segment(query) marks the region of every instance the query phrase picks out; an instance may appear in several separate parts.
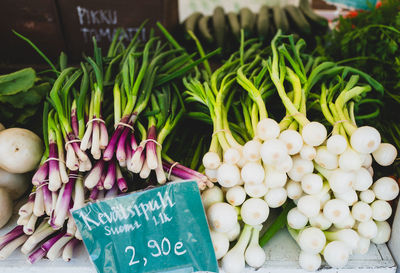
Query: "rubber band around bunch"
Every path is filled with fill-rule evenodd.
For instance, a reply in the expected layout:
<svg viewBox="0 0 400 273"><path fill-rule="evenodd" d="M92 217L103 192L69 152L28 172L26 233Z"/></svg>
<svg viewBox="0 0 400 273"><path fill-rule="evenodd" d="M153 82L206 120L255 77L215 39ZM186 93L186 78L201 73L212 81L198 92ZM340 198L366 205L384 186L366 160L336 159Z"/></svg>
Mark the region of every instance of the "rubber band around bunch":
<svg viewBox="0 0 400 273"><path fill-rule="evenodd" d="M170 167L168 171L168 179L169 181L171 176L172 170L175 166L179 164L179 162L174 162Z"/></svg>
<svg viewBox="0 0 400 273"><path fill-rule="evenodd" d="M147 140L143 140L140 144L140 145L144 144L144 145L148 142L152 142L159 146L161 148L162 148L162 144L161 144L155 140L153 139L145 139Z"/></svg>
<svg viewBox="0 0 400 273"><path fill-rule="evenodd" d="M58 161L64 163L65 165L65 161L58 158L50 157L45 161L44 162L43 164L47 162L51 161L55 160L53 161Z"/></svg>
<svg viewBox="0 0 400 273"><path fill-rule="evenodd" d="M82 141L78 139L72 139L74 140L70 140L65 143L65 149L67 150L68 145L74 143L79 143Z"/></svg>
<svg viewBox="0 0 400 273"><path fill-rule="evenodd" d="M224 129L219 129L215 131L214 131L212 135L213 138L215 136L213 135L220 133L221 132L230 133L228 130Z"/></svg>
<svg viewBox="0 0 400 273"><path fill-rule="evenodd" d="M116 128L120 125L128 128L132 130L133 131L135 131L133 126L127 123L121 122L119 122L115 124L114 127Z"/></svg>
<svg viewBox="0 0 400 273"><path fill-rule="evenodd" d="M86 123L86 127L87 126L91 123L95 121L97 121L105 124L105 121L103 119L99 118L94 118L90 120Z"/></svg>

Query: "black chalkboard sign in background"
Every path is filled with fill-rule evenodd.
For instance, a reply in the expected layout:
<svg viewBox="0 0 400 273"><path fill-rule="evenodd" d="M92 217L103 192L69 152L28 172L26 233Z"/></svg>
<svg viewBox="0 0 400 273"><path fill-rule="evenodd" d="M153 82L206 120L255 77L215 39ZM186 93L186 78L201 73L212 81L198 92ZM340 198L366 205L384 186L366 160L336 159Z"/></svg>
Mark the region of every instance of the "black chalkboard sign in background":
<svg viewBox="0 0 400 273"><path fill-rule="evenodd" d="M145 19L150 20L146 26L147 32L159 21L170 30L174 29L178 24L178 5L177 0L91 0L2 0L0 4L0 72L7 70L11 71L23 66L32 65L40 66L45 63L40 56L24 41L13 34L11 30L13 29L32 40L51 60L55 60L61 51L65 51L72 62L77 62L82 58L82 53L91 54L92 36L96 37L101 47L106 48L115 30L119 27L125 27L128 38L133 36L137 28Z"/></svg>

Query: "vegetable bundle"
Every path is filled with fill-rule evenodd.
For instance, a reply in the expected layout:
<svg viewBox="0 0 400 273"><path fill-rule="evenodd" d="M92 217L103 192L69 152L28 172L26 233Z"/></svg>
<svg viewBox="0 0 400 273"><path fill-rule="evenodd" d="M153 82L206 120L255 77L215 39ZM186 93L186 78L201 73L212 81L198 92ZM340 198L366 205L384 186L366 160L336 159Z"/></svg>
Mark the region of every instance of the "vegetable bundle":
<svg viewBox="0 0 400 273"><path fill-rule="evenodd" d="M272 41L270 49L261 48L261 43L242 40L241 50L232 55L221 67L211 73L207 70L184 78L185 90L184 97L187 102L193 104L191 117L211 121L213 128L209 150L203 157L205 173L217 186L203 192L202 196L207 215L216 254L225 272L241 272L247 264L257 269L265 263L266 256L259 243L265 244L277 229L287 221L288 228L302 250L299 261L304 269L314 271L320 267L322 254L328 264L336 268L345 266L352 251L366 253L371 240L376 243L384 243L389 239L390 227L386 221L390 216L392 211L388 201L393 200L399 194L399 188L394 179L387 177L380 178L373 183L373 170L371 166L373 159L382 166L391 165L398 154L393 144L381 143L380 133L372 126L356 126L357 113L355 105L361 102L371 90L382 91L382 86L366 74L353 68L326 62L303 53L304 41L300 40L295 43L293 37L278 33ZM259 240L260 232L269 215L270 208L279 208L287 202L287 198L292 199L296 207L286 204L281 215Z"/></svg>
<svg viewBox="0 0 400 273"><path fill-rule="evenodd" d="M393 110L398 108L400 101L400 61L399 57L400 49L400 2L397 0L387 0L368 11L355 11L337 20L337 27L320 38L320 42L316 49L319 54L338 62L347 64L359 69L375 78L384 86L385 90L384 94L379 96L370 96L376 102L372 105L375 111L369 114L376 116L383 139L396 145L397 149L400 149L400 129L398 123L398 112ZM389 168L384 172L399 175L399 168Z"/></svg>
<svg viewBox="0 0 400 273"><path fill-rule="evenodd" d="M80 209L86 202L116 196L131 189L144 188L152 184L163 184L168 180L189 179L198 181L199 188L204 189L207 183L211 185L206 176L174 161L166 153L171 144L163 148L164 141L168 140L171 132L182 118L185 108L179 91L179 78L205 60L218 52L218 50L196 59L181 48L163 27L158 25L169 41L163 42L157 37L151 36L147 42L138 40L140 30L126 47L119 38L120 32L116 34L106 55L103 56L94 39L94 57L88 57L78 67L67 67L65 54L60 56L60 71L53 71L58 75L52 87L44 107L43 116L43 132L45 148L39 167L31 180L34 187L27 203L20 208L17 226L0 240L0 259L7 258L19 245L24 254L28 255L29 262L33 263L45 256L52 260L62 255L65 260L70 260L74 246L82 239L70 213L70 209Z"/></svg>

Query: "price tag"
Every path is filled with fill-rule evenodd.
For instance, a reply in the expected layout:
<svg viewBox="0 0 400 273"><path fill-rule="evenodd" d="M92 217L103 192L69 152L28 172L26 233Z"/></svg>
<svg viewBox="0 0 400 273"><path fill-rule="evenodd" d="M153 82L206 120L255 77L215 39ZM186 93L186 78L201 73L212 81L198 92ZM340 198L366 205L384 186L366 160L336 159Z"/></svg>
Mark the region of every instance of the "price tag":
<svg viewBox="0 0 400 273"><path fill-rule="evenodd" d="M181 273L203 271L218 272L218 267L203 208L197 183L192 181L184 181L166 185L148 190L132 193L124 196L88 204L82 209L71 211L92 260L99 272L177 272Z"/></svg>
<svg viewBox="0 0 400 273"><path fill-rule="evenodd" d="M377 2L377 0L327 0L326 2L339 6L342 6L348 8L360 9L365 10L369 10L375 6Z"/></svg>

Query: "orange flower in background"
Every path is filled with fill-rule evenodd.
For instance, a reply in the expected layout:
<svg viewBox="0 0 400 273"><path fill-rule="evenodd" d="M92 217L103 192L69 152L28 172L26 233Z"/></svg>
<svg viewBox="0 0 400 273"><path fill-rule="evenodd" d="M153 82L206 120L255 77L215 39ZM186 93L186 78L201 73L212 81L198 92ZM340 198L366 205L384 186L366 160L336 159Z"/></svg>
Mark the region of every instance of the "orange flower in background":
<svg viewBox="0 0 400 273"><path fill-rule="evenodd" d="M380 1L379 0L376 4L375 8L380 8L382 6L382 2Z"/></svg>
<svg viewBox="0 0 400 273"><path fill-rule="evenodd" d="M358 11L354 10L355 11L350 11L346 14L345 18L351 18L349 19L357 17L359 13Z"/></svg>

